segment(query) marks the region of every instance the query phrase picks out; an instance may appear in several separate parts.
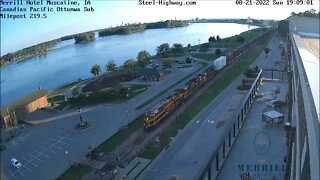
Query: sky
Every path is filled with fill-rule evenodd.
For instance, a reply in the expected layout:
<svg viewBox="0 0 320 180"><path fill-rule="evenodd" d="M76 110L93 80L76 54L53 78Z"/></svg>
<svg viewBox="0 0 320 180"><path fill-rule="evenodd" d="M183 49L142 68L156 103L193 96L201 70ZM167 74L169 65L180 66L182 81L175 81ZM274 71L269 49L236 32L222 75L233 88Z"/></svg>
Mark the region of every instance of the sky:
<svg viewBox="0 0 320 180"><path fill-rule="evenodd" d="M61 6L48 6L54 8L54 12L46 12L47 18L34 19L29 18L30 14L29 7L42 7L26 5L26 0L22 0L24 4L19 6L15 5L1 5L1 8L28 8L27 19L14 19L16 20L1 18L1 56L35 44L54 39L59 38L63 36L86 31L120 25L123 23L148 22L153 22L161 20L174 19L212 18L246 18L250 17L256 19L270 19L281 20L287 18L293 12L304 12L305 10L316 9L317 13L319 10L319 0L312 0L314 5L286 5L287 0L281 0L286 3L283 5L273 5L273 0L269 0L271 5L236 5L235 0L183 0L181 2L191 1L195 1L197 5L168 5L139 5L139 0L91 0L91 5L86 6L94 8L94 12L83 12L84 0L72 0L78 2L80 6L68 6L71 7L79 7L82 12L57 12L55 8ZM1 14L24 14L20 12L6 12L2 9ZM50 0L53 1L64 1L62 0ZM180 1L182 0L171 0L169 1ZM5 1L15 1L13 0L2 0ZM168 2L169 0L162 0ZM44 7L48 7L46 4Z"/></svg>

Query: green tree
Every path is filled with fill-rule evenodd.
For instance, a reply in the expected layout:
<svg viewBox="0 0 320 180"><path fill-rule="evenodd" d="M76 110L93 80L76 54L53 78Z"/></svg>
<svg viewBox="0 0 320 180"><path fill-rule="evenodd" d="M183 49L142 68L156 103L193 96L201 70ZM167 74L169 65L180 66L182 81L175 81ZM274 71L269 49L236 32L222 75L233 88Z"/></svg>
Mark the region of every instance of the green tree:
<svg viewBox="0 0 320 180"><path fill-rule="evenodd" d="M215 43L217 41L215 37L213 36L211 37L209 37L208 41L211 42Z"/></svg>
<svg viewBox="0 0 320 180"><path fill-rule="evenodd" d="M168 53L170 49L170 45L168 43L164 43L162 44L159 46L158 46L156 50L158 55L163 54L167 54Z"/></svg>
<svg viewBox="0 0 320 180"><path fill-rule="evenodd" d="M173 46L172 51L175 53L179 53L183 51L183 47L182 44L178 43L174 43Z"/></svg>
<svg viewBox="0 0 320 180"><path fill-rule="evenodd" d="M200 50L201 52L205 52L209 50L210 45L207 43L205 43L200 46Z"/></svg>
<svg viewBox="0 0 320 180"><path fill-rule="evenodd" d="M269 48L265 48L264 51L266 55L267 58L268 56L268 55L271 50Z"/></svg>
<svg viewBox="0 0 320 180"><path fill-rule="evenodd" d="M101 72L101 67L99 65L95 64L96 65L93 65L90 72L95 76L99 75Z"/></svg>
<svg viewBox="0 0 320 180"><path fill-rule="evenodd" d="M128 72L132 72L134 67L136 63L136 61L132 59L129 59L125 61L123 66Z"/></svg>
<svg viewBox="0 0 320 180"><path fill-rule="evenodd" d="M222 54L222 52L219 48L215 50L215 55L217 55L218 56Z"/></svg>
<svg viewBox="0 0 320 180"><path fill-rule="evenodd" d="M117 67L114 61L115 60L110 60L107 62L106 69L108 72L113 72L117 71Z"/></svg>
<svg viewBox="0 0 320 180"><path fill-rule="evenodd" d="M236 41L240 43L243 43L245 39L244 38L243 36L237 36Z"/></svg>
<svg viewBox="0 0 320 180"><path fill-rule="evenodd" d="M10 122L11 126L15 127L16 125L17 127L17 123L18 124L16 115L14 111L13 110L10 114Z"/></svg>
<svg viewBox="0 0 320 180"><path fill-rule="evenodd" d="M175 63L175 58L171 57L167 57L169 58L164 58L163 61L163 66L168 68L171 67L173 66L171 65Z"/></svg>
<svg viewBox="0 0 320 180"><path fill-rule="evenodd" d="M266 55L268 55L270 51L270 48L265 48L264 51Z"/></svg>
<svg viewBox="0 0 320 180"><path fill-rule="evenodd" d="M187 46L189 52L191 49L191 44L189 44Z"/></svg>
<svg viewBox="0 0 320 180"><path fill-rule="evenodd" d="M187 57L185 61L186 61L187 64L190 64L192 62L192 58L191 57Z"/></svg>
<svg viewBox="0 0 320 180"><path fill-rule="evenodd" d="M131 88L123 87L120 89L120 92L121 96L126 97L127 97L127 94L128 96L130 91L128 90Z"/></svg>
<svg viewBox="0 0 320 180"><path fill-rule="evenodd" d="M217 35L216 38L217 41L220 41L221 39L219 35Z"/></svg>
<svg viewBox="0 0 320 180"><path fill-rule="evenodd" d="M139 52L137 57L138 63L141 65L139 66L145 67L149 62L150 54L146 51L145 50L140 52Z"/></svg>

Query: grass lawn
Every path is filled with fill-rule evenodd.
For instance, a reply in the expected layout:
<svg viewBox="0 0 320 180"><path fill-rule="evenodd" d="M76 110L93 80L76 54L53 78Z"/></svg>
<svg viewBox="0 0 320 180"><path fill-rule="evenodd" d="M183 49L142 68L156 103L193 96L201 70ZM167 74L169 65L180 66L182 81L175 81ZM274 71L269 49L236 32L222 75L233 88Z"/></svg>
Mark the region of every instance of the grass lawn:
<svg viewBox="0 0 320 180"><path fill-rule="evenodd" d="M205 60L210 61L212 61L223 55L223 54L217 56L217 55L209 53L208 54L204 53L197 53L199 54L194 54L193 57L194 57Z"/></svg>
<svg viewBox="0 0 320 180"><path fill-rule="evenodd" d="M62 94L67 91L67 90L71 88L77 84L81 82L82 82L82 80L78 80L73 82L72 82L61 87L55 90L51 91L48 93L48 97L56 96L57 95Z"/></svg>
<svg viewBox="0 0 320 180"><path fill-rule="evenodd" d="M90 171L90 167L85 165L79 164L78 166L71 168L68 170L63 174L59 177L58 176L57 180L80 180L84 175Z"/></svg>
<svg viewBox="0 0 320 180"><path fill-rule="evenodd" d="M155 144L150 147L144 151L140 156L149 159L154 159L163 149L167 147L170 141L170 137L175 137L177 133L176 128L183 129L188 122L195 116L205 107L222 91L237 77L245 71L249 65L253 63L266 46L267 42L263 44L258 46L252 50L248 54L241 58L241 67L239 72L239 66L235 65L223 74L225 75L215 83L208 88L193 104L193 105L188 108L178 117L176 122L174 123L168 128L160 135L160 143Z"/></svg>
<svg viewBox="0 0 320 180"><path fill-rule="evenodd" d="M189 68L193 66L188 64L184 64L179 67L176 68Z"/></svg>
<svg viewBox="0 0 320 180"><path fill-rule="evenodd" d="M49 103L55 102L62 101L66 98L65 97L64 95L57 95L55 96L49 97L48 100Z"/></svg>
<svg viewBox="0 0 320 180"><path fill-rule="evenodd" d="M79 93L79 88L81 87L78 86L76 87L72 90L72 95L74 96L79 95L78 91Z"/></svg>
<svg viewBox="0 0 320 180"><path fill-rule="evenodd" d="M130 90L123 92L124 88L125 90L126 88L119 87L115 87L111 89L105 91L101 91L92 93L89 95L80 95L77 97L72 97L68 99L68 103L75 106L79 106L95 104L102 103L121 103L126 101L136 96L146 90L146 87L148 87L148 85L132 85L131 87L130 85ZM126 97L126 94L128 94L128 97Z"/></svg>
<svg viewBox="0 0 320 180"><path fill-rule="evenodd" d="M143 126L143 116L138 117L138 118L131 122L127 128L122 129L115 134L106 141L99 145L96 149L100 149L102 152L106 153L111 152L119 145L125 140L134 132Z"/></svg>
<svg viewBox="0 0 320 180"><path fill-rule="evenodd" d="M66 106L70 105L65 101L62 101L61 103L60 101L56 107L54 107L54 109L59 110L63 110Z"/></svg>
<svg viewBox="0 0 320 180"><path fill-rule="evenodd" d="M226 51L220 55L216 55L213 53L198 53L193 55L193 57L209 61L212 61L226 54L231 50L232 50L238 46L243 44L254 39L256 37L266 31L258 30L260 29L255 29L243 33L240 35L244 37L245 41L242 43L237 42L236 39L237 36L234 36L222 39L221 41L214 43L209 43L211 48L226 48Z"/></svg>
<svg viewBox="0 0 320 180"><path fill-rule="evenodd" d="M190 77L197 73L202 69L208 65L208 64L203 62L199 62L200 65L201 63L201 67L191 74L190 74L187 76L181 79L170 86L159 93L153 97L149 99L137 107L136 110L140 110L141 109L154 100L164 94L170 90L178 84Z"/></svg>
<svg viewBox="0 0 320 180"><path fill-rule="evenodd" d="M221 41L214 43L210 43L210 46L213 47L219 47L228 48L229 50L252 40L262 33L266 31L262 29L252 29L254 30L247 31L240 34L240 36L244 37L244 42L242 43L240 43L236 41L237 35L235 36L230 37L222 39Z"/></svg>

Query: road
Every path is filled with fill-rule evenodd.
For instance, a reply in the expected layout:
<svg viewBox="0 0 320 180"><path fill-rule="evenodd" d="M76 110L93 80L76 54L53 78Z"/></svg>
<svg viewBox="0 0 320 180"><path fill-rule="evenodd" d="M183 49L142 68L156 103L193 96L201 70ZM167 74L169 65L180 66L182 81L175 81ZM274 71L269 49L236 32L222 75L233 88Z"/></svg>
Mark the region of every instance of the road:
<svg viewBox="0 0 320 180"><path fill-rule="evenodd" d="M227 123L227 120L233 115L233 111L238 108L241 104L244 94L239 94L235 91L236 87L240 84L243 77L239 77L232 83L221 93L205 108L195 117L191 121L175 138L168 149L163 151L152 163L146 170L140 179L169 179L172 175L177 175L182 179L197 179L196 172L200 172L206 164L205 160L209 159L212 152L216 147L218 142L214 139L218 139L223 133L224 126L220 128L216 128L216 125L220 123Z"/></svg>
<svg viewBox="0 0 320 180"><path fill-rule="evenodd" d="M196 116L189 123L174 139L171 143L170 147L162 152L146 169L142 174L140 178L145 180L152 179L168 179L173 176L177 176L181 179L197 179L215 150L218 148L218 143L222 137L229 120L234 114L234 110L238 109L245 95L237 93L236 88L241 82L243 77L242 75L237 78L223 91L205 108ZM263 51L255 62L250 66L253 67L257 65L261 68L273 68L276 66L282 66L276 62L281 60L278 57L280 56L279 41L275 37L269 42L268 47L272 49L267 58ZM280 69L284 67L276 67Z"/></svg>
<svg viewBox="0 0 320 180"><path fill-rule="evenodd" d="M60 175L70 167L70 163L77 161L79 162L85 159L85 155L87 151L88 146L96 147L114 134L122 127L139 116L156 103L174 90L174 88L145 107L140 110L135 110L135 108L147 100L189 74L197 70L201 65L195 64L193 68L183 69L177 69L162 81L157 82L145 92L123 104L104 104L82 108L82 116L84 120L89 122L90 128L80 132L76 131L74 127L79 121L79 114L77 109L72 109L68 111L53 114L52 117L48 117L38 120L39 125L35 126L29 131L20 135L7 143L8 147L1 154L1 167L7 179L54 179ZM17 159L22 163L21 169L16 169L11 165L10 160L13 157ZM193 77L191 77L178 85L178 87Z"/></svg>

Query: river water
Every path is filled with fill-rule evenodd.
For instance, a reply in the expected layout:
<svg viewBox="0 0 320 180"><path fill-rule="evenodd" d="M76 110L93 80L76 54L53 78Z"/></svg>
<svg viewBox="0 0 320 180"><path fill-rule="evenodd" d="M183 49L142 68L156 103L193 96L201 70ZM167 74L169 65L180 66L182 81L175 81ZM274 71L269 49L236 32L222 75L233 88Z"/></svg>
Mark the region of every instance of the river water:
<svg viewBox="0 0 320 180"><path fill-rule="evenodd" d="M223 38L239 34L248 30L257 28L256 26L252 26L229 23L195 23L186 27L170 29L155 29L127 35L118 35L103 37L97 37L96 40L85 44L74 44L74 40L70 40L64 41L54 47L52 51L43 56L31 59L27 61L19 63L13 63L1 68L1 107L2 107L41 87L46 90L51 90L69 82L80 78L85 79L93 76L90 71L92 64L99 64L104 72L108 60L114 59L117 65L122 65L124 61L130 58L136 58L139 51L146 50L152 55L156 53L156 47L163 43L168 43L171 45L174 43L182 43L185 47L189 43L192 45L207 42L209 37L218 35Z"/></svg>

